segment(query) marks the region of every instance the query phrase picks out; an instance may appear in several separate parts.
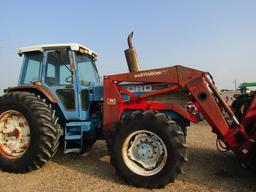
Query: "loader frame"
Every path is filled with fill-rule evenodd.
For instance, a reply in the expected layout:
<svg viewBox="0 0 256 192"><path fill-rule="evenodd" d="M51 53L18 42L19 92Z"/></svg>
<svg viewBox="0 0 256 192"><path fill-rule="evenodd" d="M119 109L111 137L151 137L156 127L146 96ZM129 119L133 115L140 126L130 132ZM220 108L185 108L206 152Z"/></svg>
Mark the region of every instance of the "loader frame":
<svg viewBox="0 0 256 192"><path fill-rule="evenodd" d="M162 111L167 110L176 112L193 123L198 123L198 119L188 112L181 106L175 103L171 103L151 101L147 101L146 98L156 95L167 94L171 94L182 89L186 89L190 93L191 99L212 128L212 130L220 140L240 158L244 165L248 166L255 161L255 152L256 128L255 124L256 108L256 98L253 100L251 105L241 121L239 123L234 114L224 101L217 90L212 79L208 77L209 73L181 66L170 67L136 72L105 76L104 79L104 103L103 128L105 133L111 133L117 122L119 122L122 116L126 110L153 110ZM137 96L119 84L126 82L155 83L168 85L168 88L150 92ZM121 94L126 94L129 99L125 101ZM246 128L254 126L249 134L246 130Z"/></svg>

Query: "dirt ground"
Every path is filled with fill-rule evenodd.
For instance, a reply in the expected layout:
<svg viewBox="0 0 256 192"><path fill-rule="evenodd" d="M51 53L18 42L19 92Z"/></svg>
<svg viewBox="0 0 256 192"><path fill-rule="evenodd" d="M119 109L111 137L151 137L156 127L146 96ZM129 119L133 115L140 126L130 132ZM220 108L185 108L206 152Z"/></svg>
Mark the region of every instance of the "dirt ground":
<svg viewBox="0 0 256 192"><path fill-rule="evenodd" d="M61 192L66 191L70 192L77 191L91 192L95 191L99 192L104 191L115 191L119 192L126 191L149 191L151 190L140 188L136 188L126 185L116 174L109 162L109 157L106 150L105 143L101 141L96 143L90 153L86 156L80 156L76 157L71 155L65 155L59 152L56 157L42 168L33 172L25 174L15 174L5 173L0 171L0 192L12 192L16 191L27 192ZM241 168L237 159L231 152L225 153L219 153L215 147L215 135L211 133L209 126L205 122L198 125L192 125L188 131L188 141L190 152L189 162L185 165L184 173L173 183L171 183L163 189L152 190L158 192L197 192L201 191L212 192L221 191L256 192L256 173L245 169Z"/></svg>

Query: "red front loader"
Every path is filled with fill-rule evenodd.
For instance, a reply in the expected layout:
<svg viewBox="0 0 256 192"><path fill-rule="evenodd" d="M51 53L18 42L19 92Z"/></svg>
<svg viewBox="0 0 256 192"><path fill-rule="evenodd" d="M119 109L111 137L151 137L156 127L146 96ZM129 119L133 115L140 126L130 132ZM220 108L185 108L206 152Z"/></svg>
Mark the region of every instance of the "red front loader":
<svg viewBox="0 0 256 192"><path fill-rule="evenodd" d="M194 103L211 127L213 132L217 135L218 144L226 150L232 150L239 158L243 166L250 167L255 165L256 157L256 144L255 146L256 132L255 119L256 113L256 98L254 98L242 119L239 122L236 117L221 97L214 84L214 81L209 73L181 66L176 66L143 71L139 71L138 61L135 50L132 46L130 34L128 41L130 49L125 51L130 73L112 75L104 77L104 132L110 134L109 145L111 153L111 161L120 176L133 185L152 188L161 187L174 180L179 173L181 173L183 163L187 161L186 128L188 122L198 123L199 120L184 107L184 103L189 100ZM178 115L177 119L174 114Z"/></svg>

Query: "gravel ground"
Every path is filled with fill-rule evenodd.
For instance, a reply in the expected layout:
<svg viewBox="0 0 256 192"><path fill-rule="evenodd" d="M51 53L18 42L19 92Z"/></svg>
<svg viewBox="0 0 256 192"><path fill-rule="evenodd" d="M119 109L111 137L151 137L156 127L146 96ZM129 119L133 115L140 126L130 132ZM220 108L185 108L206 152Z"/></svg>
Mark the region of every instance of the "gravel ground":
<svg viewBox="0 0 256 192"><path fill-rule="evenodd" d="M24 192L38 192L47 191L55 192L91 191L95 191L99 192L104 191L152 191L147 189L137 188L127 185L116 175L114 170L109 163L109 157L106 150L105 143L101 141L96 143L89 154L86 156L63 155L60 151L53 160L40 169L26 174L15 174L5 173L0 171L0 192L7 192L19 191ZM190 152L189 162L185 165L184 173L173 183L171 183L163 189L151 190L158 192L186 192L193 191L198 192L202 191L213 192L219 191L256 192L256 173L245 169L241 168L237 159L231 152L225 153L219 153L215 148L215 135L211 133L210 128L205 122L199 125L192 125L188 131L188 141Z"/></svg>

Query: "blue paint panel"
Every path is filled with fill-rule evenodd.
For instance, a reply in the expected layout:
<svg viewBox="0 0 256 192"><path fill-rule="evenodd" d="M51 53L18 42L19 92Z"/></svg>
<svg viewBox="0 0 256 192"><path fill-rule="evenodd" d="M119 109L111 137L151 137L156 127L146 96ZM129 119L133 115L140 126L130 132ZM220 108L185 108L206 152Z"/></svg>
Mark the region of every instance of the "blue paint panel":
<svg viewBox="0 0 256 192"><path fill-rule="evenodd" d="M93 97L94 95L93 100L94 101L103 101L103 83L95 83L93 86L93 94L94 92Z"/></svg>

